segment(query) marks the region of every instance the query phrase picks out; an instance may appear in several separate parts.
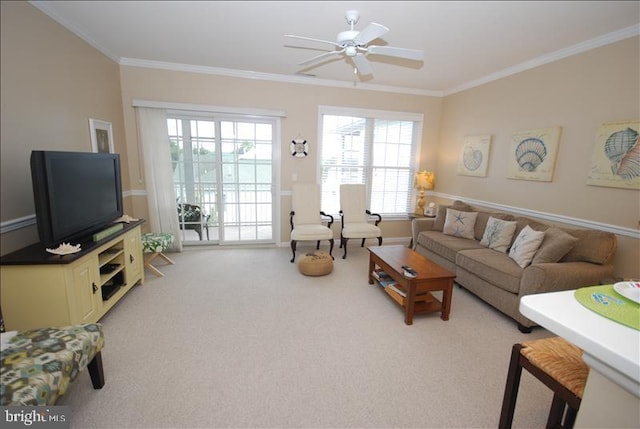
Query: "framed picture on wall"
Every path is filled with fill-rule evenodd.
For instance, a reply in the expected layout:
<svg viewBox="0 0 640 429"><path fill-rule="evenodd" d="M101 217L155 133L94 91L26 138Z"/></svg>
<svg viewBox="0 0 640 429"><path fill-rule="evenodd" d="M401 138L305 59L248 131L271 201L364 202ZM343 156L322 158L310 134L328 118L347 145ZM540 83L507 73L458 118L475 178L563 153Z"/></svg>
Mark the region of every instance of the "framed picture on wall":
<svg viewBox="0 0 640 429"><path fill-rule="evenodd" d="M114 153L114 144L113 140L112 123L95 119L89 119L90 133L92 148L92 152L103 153Z"/></svg>
<svg viewBox="0 0 640 429"><path fill-rule="evenodd" d="M465 136L464 139L461 155L458 166L458 174L463 175L481 177L486 177L487 173L489 155L491 140L491 135L474 135L472 136Z"/></svg>
<svg viewBox="0 0 640 429"><path fill-rule="evenodd" d="M611 187L627 189L640 189L640 146L639 142L640 120L603 123L598 129L592 154L592 161L587 180L588 185Z"/></svg>
<svg viewBox="0 0 640 429"><path fill-rule="evenodd" d="M508 178L514 179L551 182L553 175L561 130L560 126L547 128L524 131L514 133L508 163Z"/></svg>

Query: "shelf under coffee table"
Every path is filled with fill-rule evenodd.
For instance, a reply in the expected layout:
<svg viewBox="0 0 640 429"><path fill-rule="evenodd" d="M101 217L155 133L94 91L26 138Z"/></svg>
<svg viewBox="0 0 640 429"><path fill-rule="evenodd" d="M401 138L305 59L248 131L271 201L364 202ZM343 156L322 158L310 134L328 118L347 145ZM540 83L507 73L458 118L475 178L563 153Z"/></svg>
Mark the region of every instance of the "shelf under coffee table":
<svg viewBox="0 0 640 429"><path fill-rule="evenodd" d="M414 313L440 312L442 320L448 321L451 307L451 300L455 275L442 267L432 262L418 253L402 245L393 246L387 246L367 247L370 253L368 278L371 285L377 281L373 274L377 265L386 272L395 282L401 293L388 286L384 290L399 304L405 309L405 324L412 325ZM409 266L418 273L415 278L408 278L403 275L403 265ZM443 291L441 302L430 293L434 291Z"/></svg>

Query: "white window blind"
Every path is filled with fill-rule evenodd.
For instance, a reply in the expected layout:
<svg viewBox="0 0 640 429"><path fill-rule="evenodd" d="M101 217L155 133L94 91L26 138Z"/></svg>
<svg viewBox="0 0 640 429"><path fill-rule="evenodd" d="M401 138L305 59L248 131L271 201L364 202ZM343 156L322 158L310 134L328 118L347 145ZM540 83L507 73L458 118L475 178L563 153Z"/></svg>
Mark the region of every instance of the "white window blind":
<svg viewBox="0 0 640 429"><path fill-rule="evenodd" d="M319 164L320 180L322 191L322 209L326 212L333 214L339 213L339 189L341 184L366 184L370 211L384 215L405 215L411 211L413 190L413 177L417 167L419 144L419 137L422 121L413 114L407 114L405 119L398 112L356 111L357 115L348 115L344 109L323 108L320 115L321 134Z"/></svg>

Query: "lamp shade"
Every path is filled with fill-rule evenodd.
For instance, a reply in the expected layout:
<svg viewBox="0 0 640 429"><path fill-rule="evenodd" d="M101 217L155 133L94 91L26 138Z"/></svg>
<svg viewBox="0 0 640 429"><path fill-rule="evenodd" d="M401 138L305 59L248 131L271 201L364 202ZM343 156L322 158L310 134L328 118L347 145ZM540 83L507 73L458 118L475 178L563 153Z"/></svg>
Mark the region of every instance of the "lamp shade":
<svg viewBox="0 0 640 429"><path fill-rule="evenodd" d="M416 188L421 190L432 189L434 188L434 181L435 177L433 172L425 171L421 171L416 173L415 177L414 182Z"/></svg>

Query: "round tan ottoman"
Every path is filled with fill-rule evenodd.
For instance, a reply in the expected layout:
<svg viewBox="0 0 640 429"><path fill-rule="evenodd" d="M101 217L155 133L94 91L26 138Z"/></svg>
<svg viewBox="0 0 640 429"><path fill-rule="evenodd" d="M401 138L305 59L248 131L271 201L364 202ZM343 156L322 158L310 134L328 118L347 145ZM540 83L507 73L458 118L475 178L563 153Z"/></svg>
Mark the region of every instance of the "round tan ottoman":
<svg viewBox="0 0 640 429"><path fill-rule="evenodd" d="M301 258L298 264L299 271L303 274L309 276L320 276L328 274L333 270L333 259L327 252L316 251L316 252L304 254L306 255Z"/></svg>

